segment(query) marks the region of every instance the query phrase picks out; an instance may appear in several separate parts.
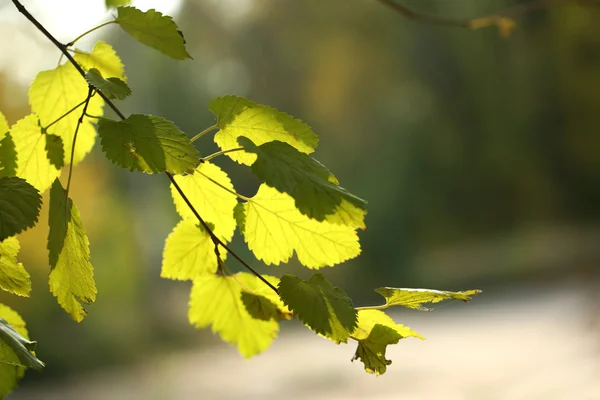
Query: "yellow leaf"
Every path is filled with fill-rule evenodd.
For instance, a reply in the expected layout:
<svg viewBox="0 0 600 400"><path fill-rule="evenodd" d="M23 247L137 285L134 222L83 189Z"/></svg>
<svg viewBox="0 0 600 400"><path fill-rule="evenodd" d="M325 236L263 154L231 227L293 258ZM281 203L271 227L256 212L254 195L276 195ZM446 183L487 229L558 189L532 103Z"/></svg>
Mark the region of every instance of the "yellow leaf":
<svg viewBox="0 0 600 400"><path fill-rule="evenodd" d="M212 326L212 331L218 334L224 341L237 346L239 351L244 357L248 358L261 352L268 348L272 342L277 336L279 329L278 323L272 319L267 321L252 318L246 309L241 299L242 287L250 287L256 285L257 278L247 273L238 273L229 277L224 277L216 275L204 275L195 280L191 291L189 315L190 323L199 328Z"/></svg>
<svg viewBox="0 0 600 400"><path fill-rule="evenodd" d="M20 246L18 240L14 237L9 237L0 243L0 288L14 294L21 296L28 297L31 290L31 285L30 276L21 263L17 262L17 256Z"/></svg>
<svg viewBox="0 0 600 400"><path fill-rule="evenodd" d="M205 221L214 225L214 234L222 240L228 242L232 239L236 224L233 214L234 208L237 204L237 198L232 184L227 174L217 166L208 162L204 162L197 167L193 174L184 176L177 175L174 178L188 198L196 210ZM174 203L179 214L184 218L192 218L197 220L194 215L173 185L170 186Z"/></svg>
<svg viewBox="0 0 600 400"><path fill-rule="evenodd" d="M116 77L126 82L126 78L124 74L124 67L120 59L113 48L108 44L102 41L96 43L92 52L88 53L77 51L74 57L75 59L86 71L92 68L95 68L99 70L104 78Z"/></svg>
<svg viewBox="0 0 600 400"><path fill-rule="evenodd" d="M321 222L308 218L297 209L293 198L263 184L256 195L243 205L243 215L237 214L245 240L257 258L268 264L278 264L288 261L295 251L300 262L310 268L317 268L334 265L355 257L361 253L357 235L353 227L334 224L325 221Z"/></svg>
<svg viewBox="0 0 600 400"><path fill-rule="evenodd" d="M47 136L43 134L40 128L38 119L36 115L31 114L18 121L15 125L13 125L10 132L14 142L17 155L17 176L24 179L42 193L46 190L59 175L60 171L49 161L46 150L46 142Z"/></svg>
<svg viewBox="0 0 600 400"><path fill-rule="evenodd" d="M426 339L421 335L407 327L401 324L396 324L392 318L382 311L369 309L367 310L358 310L358 321L357 326L351 337L356 340L366 339L375 325L380 324L391 328L397 331L403 338L410 337L415 337L424 340Z"/></svg>

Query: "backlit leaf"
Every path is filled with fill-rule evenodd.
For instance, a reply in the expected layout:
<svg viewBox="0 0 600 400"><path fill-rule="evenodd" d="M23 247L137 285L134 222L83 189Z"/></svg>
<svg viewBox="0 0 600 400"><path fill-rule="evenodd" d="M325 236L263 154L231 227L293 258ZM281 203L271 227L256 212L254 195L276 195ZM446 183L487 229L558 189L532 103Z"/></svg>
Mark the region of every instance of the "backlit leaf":
<svg viewBox="0 0 600 400"><path fill-rule="evenodd" d="M127 5L131 3L131 0L106 0L105 3L107 8L114 8Z"/></svg>
<svg viewBox="0 0 600 400"><path fill-rule="evenodd" d="M257 194L247 202L239 205L236 215L239 220L240 229L249 247L258 259L263 261L267 264L278 264L288 261L295 251L300 262L310 268L319 268L325 266L332 266L336 264L355 257L361 252L357 234L352 227L317 221L302 214L295 208L294 201L289 195L280 192L263 184L259 189Z"/></svg>
<svg viewBox="0 0 600 400"><path fill-rule="evenodd" d="M211 326L213 332L218 333L223 340L238 347L239 352L247 358L266 350L277 336L279 329L278 323L272 319L267 321L253 318L248 312L241 299L242 287L250 287L258 284L265 285L254 276L247 273L238 273L232 276L226 277L215 275L204 275L194 280L191 293L189 315L190 323L199 328Z"/></svg>
<svg viewBox="0 0 600 400"><path fill-rule="evenodd" d="M99 135L101 139L102 149L110 160L121 167L148 173L157 173L167 171L174 174L179 174L193 171L197 164L200 156L197 150L193 147L185 133L181 132L177 126L166 119L149 115L134 114L122 121L116 121L103 118L99 120Z"/></svg>
<svg viewBox="0 0 600 400"><path fill-rule="evenodd" d="M244 98L235 96L227 96L214 99L208 107L217 116L217 124L220 130L215 134L214 139L221 149L225 150L239 147L237 138L241 136L248 137L257 145L276 140L287 143L304 153L312 153L318 144L318 138L309 126L287 114L270 107L254 103ZM250 166L256 159L256 155L244 152L232 152L227 154L231 159Z"/></svg>
<svg viewBox="0 0 600 400"><path fill-rule="evenodd" d="M74 58L82 67L85 71L89 71L91 69L97 69L103 78L118 78L119 80L126 81L126 78L124 72L124 67L121 60L112 47L108 44L102 41L98 41L95 45L91 53L76 51Z"/></svg>
<svg viewBox="0 0 600 400"><path fill-rule="evenodd" d="M10 134L14 143L18 161L17 176L21 177L42 193L46 190L59 175L60 171L49 160L46 148L47 146L47 135L42 133L37 116L32 114L25 117L12 126Z"/></svg>
<svg viewBox="0 0 600 400"><path fill-rule="evenodd" d="M204 274L214 274L218 266L215 250L215 246L206 230L201 226L197 220L191 219L186 219L179 222L167 238L164 250L161 277L165 278L181 280L192 280ZM222 254L222 259L226 255Z"/></svg>
<svg viewBox="0 0 600 400"><path fill-rule="evenodd" d="M100 71L95 68L91 68L86 74L86 81L99 90L110 99L124 99L130 95L131 91L127 84L118 78L112 77L105 79L100 72Z"/></svg>
<svg viewBox="0 0 600 400"><path fill-rule="evenodd" d="M209 162L203 162L196 168L192 174L184 176L174 176L175 180L202 218L206 221L214 225L214 234L222 240L228 242L232 240L236 225L233 213L238 202L233 186L228 175L217 166ZM198 222L196 218L175 187L171 185L172 197L178 213L184 218L190 218Z"/></svg>
<svg viewBox="0 0 600 400"><path fill-rule="evenodd" d="M472 296L481 293L481 290L471 290L459 292L444 291L428 289L419 289L397 288L384 287L374 290L385 298L386 302L384 306L378 308L394 306L401 306L414 309L421 311L429 311L432 309L422 306L426 303L437 303L441 301L450 299L466 301L470 301Z"/></svg>
<svg viewBox="0 0 600 400"><path fill-rule="evenodd" d="M338 185L337 179L320 163L306 154L300 152L289 144L277 141L270 142L257 146L246 137L239 137L238 142L249 152L255 153L258 157L252 165L252 172L262 181L281 192L287 193L295 199L296 208L309 217L321 221L326 220L328 215L335 215L340 206L357 208L363 210L366 206L366 202L350 193ZM364 214L354 212L343 214L348 218L352 218L352 226L362 226ZM331 222L340 222L333 219Z"/></svg>
<svg viewBox="0 0 600 400"><path fill-rule="evenodd" d="M284 275L281 279L279 285L279 294L284 303L294 315L314 331L327 337L336 342L346 342L351 333L355 330L357 322L357 314L350 299L344 291L328 282L321 273L313 274L307 281L291 275Z"/></svg>
<svg viewBox="0 0 600 400"><path fill-rule="evenodd" d="M176 59L183 60L191 57L185 49L185 41L177 26L170 16L167 16L153 9L144 12L133 7L119 7L116 22L131 36L140 42L161 52L164 54Z"/></svg>
<svg viewBox="0 0 600 400"><path fill-rule="evenodd" d="M0 241L10 237L30 227L33 227L37 221L42 202L40 192L24 180L18 177L2 177L0 180Z"/></svg>
<svg viewBox="0 0 600 400"><path fill-rule="evenodd" d="M49 226L48 246L51 270L49 278L50 290L57 299L62 308L77 322L81 322L87 314L81 303L95 302L97 292L94 279L92 266L90 262L89 242L82 224L78 210L57 179L52 186L50 194Z"/></svg>
<svg viewBox="0 0 600 400"><path fill-rule="evenodd" d="M9 237L0 242L0 288L16 295L28 297L31 290L31 285L30 276L21 263L17 262L17 256L20 246L18 240L14 237Z"/></svg>

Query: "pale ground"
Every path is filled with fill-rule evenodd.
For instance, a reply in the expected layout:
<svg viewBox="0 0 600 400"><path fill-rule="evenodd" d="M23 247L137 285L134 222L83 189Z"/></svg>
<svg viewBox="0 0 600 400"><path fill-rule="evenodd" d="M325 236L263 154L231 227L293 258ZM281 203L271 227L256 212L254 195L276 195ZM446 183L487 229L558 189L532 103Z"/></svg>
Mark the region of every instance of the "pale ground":
<svg viewBox="0 0 600 400"><path fill-rule="evenodd" d="M428 338L425 342L410 338L388 348L388 357L394 361L385 375L377 377L364 373L361 362L350 363L355 345L335 345L306 331L287 330L266 353L247 361L240 358L234 348L224 347L203 351L192 351L155 360L139 367L78 376L59 386L43 386L21 390L9 398L13 400L60 400L83 399L87 400L222 399L229 400L316 399L339 400L345 399L460 400L600 400L600 328L592 322L593 313L600 315L600 307L580 285L568 284L555 285L492 290L468 304L455 302L437 309L431 313L420 313L409 310L394 314L396 320L407 324Z"/></svg>

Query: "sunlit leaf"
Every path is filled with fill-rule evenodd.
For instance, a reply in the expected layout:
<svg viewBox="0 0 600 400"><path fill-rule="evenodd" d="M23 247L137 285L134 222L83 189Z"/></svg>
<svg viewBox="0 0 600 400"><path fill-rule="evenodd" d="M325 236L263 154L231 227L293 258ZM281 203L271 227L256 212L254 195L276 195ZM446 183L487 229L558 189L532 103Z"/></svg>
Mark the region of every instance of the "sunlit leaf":
<svg viewBox="0 0 600 400"><path fill-rule="evenodd" d="M355 257L361 252L357 234L352 227L316 221L302 214L295 208L294 201L289 195L280 192L263 184L259 188L258 193L247 202L239 205L236 214L241 231L249 247L258 259L262 260L267 264L278 264L288 261L295 251L301 264L311 268L319 268L325 266L332 266L336 264Z"/></svg>
<svg viewBox="0 0 600 400"><path fill-rule="evenodd" d="M417 289L384 287L374 290L385 298L386 304L382 307L401 306L422 311L429 311L432 309L422 306L426 303L437 303L441 301L450 299L459 300L467 302L475 295L481 293L481 290L471 290L459 292L444 291L428 289Z"/></svg>
<svg viewBox="0 0 600 400"><path fill-rule="evenodd" d="M89 242L82 224L78 210L57 179L52 186L50 193L49 227L48 246L51 270L49 278L50 290L57 299L62 308L77 322L81 322L87 314L81 303L90 303L95 301L97 292L94 279L92 266L90 262Z"/></svg>
<svg viewBox="0 0 600 400"><path fill-rule="evenodd" d="M284 303L294 315L314 331L331 339L336 342L346 342L351 333L355 330L357 322L357 314L350 299L344 291L328 282L321 273L313 274L307 281L291 275L284 275L281 279L278 287L280 296Z"/></svg>
<svg viewBox="0 0 600 400"><path fill-rule="evenodd" d="M82 67L85 71L89 71L91 69L97 69L103 78L116 78L123 81L126 81L126 77L124 73L124 67L121 60L112 47L108 44L102 41L98 41L95 45L91 53L76 51L74 58Z"/></svg>
<svg viewBox="0 0 600 400"><path fill-rule="evenodd" d="M60 170L53 165L48 158L47 149L47 135L42 133L37 116L32 114L25 117L12 126L10 134L14 143L18 161L17 176L21 177L41 192L44 192L60 174Z"/></svg>
<svg viewBox="0 0 600 400"><path fill-rule="evenodd" d="M100 71L95 68L91 68L86 74L86 81L99 90L110 99L118 99L122 100L131 95L131 91L127 84L118 78L112 77L105 79L100 72Z"/></svg>
<svg viewBox="0 0 600 400"><path fill-rule="evenodd" d="M217 166L209 162L203 162L196 168L192 174L184 176L174 176L175 180L196 210L204 220L214 225L214 234L222 240L228 242L232 240L236 225L233 213L238 202L233 186L227 174ZM184 218L190 218L198 222L196 218L175 187L171 185L172 197L178 213Z"/></svg>
<svg viewBox="0 0 600 400"><path fill-rule="evenodd" d="M105 0L106 7L109 8L114 8L127 5L131 3L131 0Z"/></svg>
<svg viewBox="0 0 600 400"><path fill-rule="evenodd" d="M19 233L28 228L34 226L37 221L42 202L40 194L37 189L24 180L18 177L2 177L0 180L0 241Z"/></svg>
<svg viewBox="0 0 600 400"><path fill-rule="evenodd" d="M191 57L185 48L185 41L177 26L170 16L167 16L153 9L144 12L133 7L119 7L116 22L131 36L140 42L161 52L164 54L176 59L183 60Z"/></svg>
<svg viewBox="0 0 600 400"><path fill-rule="evenodd" d="M211 326L213 332L218 333L223 340L238 347L239 352L247 358L266 350L277 336L279 329L278 323L272 319L267 321L253 318L247 311L241 298L243 287L251 287L258 284L265 285L254 276L247 273L238 273L232 276L226 277L215 275L203 275L194 281L191 293L189 315L190 323L199 328Z"/></svg>
<svg viewBox="0 0 600 400"><path fill-rule="evenodd" d="M239 137L238 142L248 152L255 153L258 157L252 165L252 171L260 180L282 192L287 193L294 198L296 207L304 214L311 218L321 221L325 220L327 216L335 214L342 203L345 199L344 206L357 208L364 210L367 202L350 193L338 185L337 180L326 167L306 154L300 152L289 144L277 141L270 142L257 146L249 139L245 137ZM360 226L364 224L362 218L365 213L344 213L345 217L351 218L357 217L360 219L352 220L352 226Z"/></svg>
<svg viewBox="0 0 600 400"><path fill-rule="evenodd" d="M17 256L20 246L18 240L14 237L9 237L0 242L0 287L1 289L20 296L28 297L31 290L31 282L29 273L25 269L22 264L17 261Z"/></svg>
<svg viewBox="0 0 600 400"><path fill-rule="evenodd" d="M220 129L215 135L214 139L221 149L225 150L240 147L236 138L242 136L248 137L257 145L276 140L287 143L304 153L312 153L318 144L318 138L309 126L285 113L264 105L257 104L241 97L233 96L215 98L208 107L217 116L217 124ZM226 155L240 163L251 165L256 159L256 155L244 152L231 152Z"/></svg>
<svg viewBox="0 0 600 400"><path fill-rule="evenodd" d="M124 168L149 173L169 172L175 174L179 174L193 171L197 164L200 156L198 152L190 142L186 134L180 131L176 125L166 119L150 115L134 114L122 121L116 121L103 118L99 120L98 132L101 139L102 148L109 160Z"/></svg>

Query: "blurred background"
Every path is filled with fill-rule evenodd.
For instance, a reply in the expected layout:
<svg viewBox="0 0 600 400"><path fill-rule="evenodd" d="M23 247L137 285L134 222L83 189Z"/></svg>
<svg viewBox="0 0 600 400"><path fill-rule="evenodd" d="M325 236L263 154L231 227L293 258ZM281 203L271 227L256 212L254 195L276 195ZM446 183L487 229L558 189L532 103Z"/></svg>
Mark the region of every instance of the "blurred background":
<svg viewBox="0 0 600 400"><path fill-rule="evenodd" d="M89 236L99 295L83 324L73 323L47 290L47 229L44 224L22 235L20 258L33 277L32 298L23 300L0 292L0 301L22 313L33 339L39 340L37 355L48 365L41 374L30 370L12 399L429 399L442 395L447 399L600 399L600 205L600 8L572 5L549 8L518 18L518 27L509 38L502 38L494 27L475 31L411 23L376 0L182 0L178 1L140 0L132 3L142 9L155 8L174 17L185 36L193 60L175 61L138 43L111 25L77 44L87 50L100 38L113 45L123 60L133 94L121 107L127 113L148 113L169 118L192 136L215 122L206 105L215 97L232 93L279 109L306 121L321 138L315 156L336 174L344 187L369 201L366 231L360 233L363 253L359 258L324 273L362 306L381 302L373 289L382 286L485 290L473 302L441 304L432 314L400 309L392 316L429 338L424 342L408 339L387 349L393 363L382 377L367 376L360 362L349 363L356 346L330 344L293 321L282 324L281 336L267 352L247 361L207 330L195 330L186 320L189 283L159 279L163 242L177 221L166 178L122 171L105 160L98 146L75 170L72 193ZM60 53L5 0L0 5L0 108L11 124L29 113L26 90L39 70L55 68ZM63 42L110 18L102 0L24 0L23 5ZM466 19L495 12L519 3L513 0L405 0L401 3L416 11L451 18ZM257 182L232 162L222 158L216 162L229 171L239 192L252 196ZM261 272L310 274L293 263L284 267L261 267ZM259 266L237 233L234 246L254 265ZM204 156L217 148L207 136L197 145Z"/></svg>

